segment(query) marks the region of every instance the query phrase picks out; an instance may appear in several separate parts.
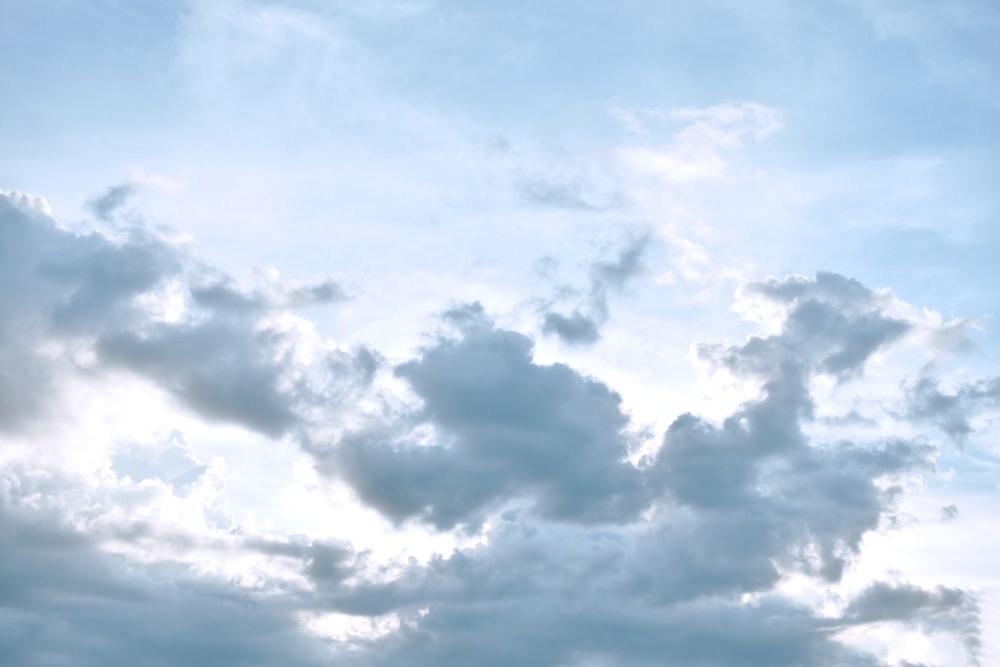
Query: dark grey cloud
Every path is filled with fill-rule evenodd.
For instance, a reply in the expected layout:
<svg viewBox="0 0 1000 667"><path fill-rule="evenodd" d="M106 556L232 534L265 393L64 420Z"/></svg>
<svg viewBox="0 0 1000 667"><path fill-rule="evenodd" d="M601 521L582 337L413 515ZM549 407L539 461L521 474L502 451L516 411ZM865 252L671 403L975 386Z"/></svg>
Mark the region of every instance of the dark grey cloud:
<svg viewBox="0 0 1000 667"><path fill-rule="evenodd" d="M395 375L407 381L424 405L416 414L405 417L402 432L384 426L353 433L340 442L324 465L344 477L366 501L395 520L418 518L443 528L478 521L484 511L513 498L531 499L539 513L549 518L588 521L617 521L633 517L644 504L638 470L624 459L628 455L627 416L621 411L621 398L601 382L582 376L563 364L539 365L532 360L532 341L523 334L496 328L477 304L450 312L446 317L461 326L458 337L442 337L423 351L420 357L395 367ZM428 445L417 441L421 426L433 426L434 441Z"/></svg>
<svg viewBox="0 0 1000 667"><path fill-rule="evenodd" d="M590 266L590 282L584 303L567 316L554 310L555 303L547 303L543 309L542 330L544 334L557 336L565 343L572 345L592 344L600 339L600 329L608 320L610 316L608 299L611 294L620 293L628 283L646 271L643 260L651 241L650 235L640 235L630 240L613 260L596 262Z"/></svg>
<svg viewBox="0 0 1000 667"><path fill-rule="evenodd" d="M917 420L931 422L956 441L962 441L972 433L971 418L986 408L1000 406L1000 378L993 378L960 385L955 391L949 393L941 390L938 381L931 377L923 377L906 388L907 416Z"/></svg>
<svg viewBox="0 0 1000 667"><path fill-rule="evenodd" d="M314 285L272 285L248 290L138 225L118 230L114 237L97 232L79 234L59 227L47 215L20 205L13 197L0 196L0 292L5 307L0 314L0 379L0 429L18 429L38 416L54 393L57 373L73 371L73 361L42 352L46 341L94 351L98 359L91 372L110 367L124 368L157 382L189 408L208 418L234 422L276 437L304 423L306 413L319 403L333 408L333 399L342 398L370 380L379 357L368 350L328 353L306 382L290 358L291 335L268 323L267 316L280 310L340 301L347 297L338 284L329 281ZM191 312L181 319L168 321L154 318L138 297L150 297L170 282L179 283L192 304ZM125 196L113 188L111 198Z"/></svg>

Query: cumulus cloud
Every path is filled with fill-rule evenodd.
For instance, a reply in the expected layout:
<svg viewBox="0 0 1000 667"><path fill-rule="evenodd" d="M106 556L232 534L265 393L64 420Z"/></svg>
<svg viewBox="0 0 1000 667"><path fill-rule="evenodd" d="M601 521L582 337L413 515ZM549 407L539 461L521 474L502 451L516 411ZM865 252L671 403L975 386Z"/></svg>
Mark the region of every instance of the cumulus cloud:
<svg viewBox="0 0 1000 667"><path fill-rule="evenodd" d="M399 424L381 425L351 434L336 446L325 466L343 476L365 500L398 522L414 516L442 528L481 520L484 511L514 498L530 499L544 517L590 521L613 521L634 516L643 504L637 469L625 460L629 452L628 417L621 411L621 398L603 383L586 377L561 364L543 365L533 362L531 339L519 333L496 328L477 303L447 313L448 318L459 325L457 337L442 337L422 351L421 357L396 366L395 375L408 383L423 405ZM430 442L421 442L421 428L430 426Z"/></svg>
<svg viewBox="0 0 1000 667"><path fill-rule="evenodd" d="M850 602L842 616L834 619L784 598L775 587L789 571L829 584L837 583L860 553L864 534L890 524L904 478L929 469L935 450L924 444L899 438L822 442L808 437L801 426L814 418L810 379L825 375L846 383L861 375L870 356L895 342L907 329L907 322L892 314L892 298L838 275L821 274L747 284L742 293L778 306L782 316L773 333L756 335L741 345L710 344L700 349L712 363L760 381L761 393L718 424L690 414L679 416L665 433L660 448L635 467L622 460L629 444L621 436L627 423L611 390L564 367L534 364L526 336L497 328L475 304L446 316L459 325L458 335L440 338L395 371L422 401L420 410L399 422L353 434L320 457L320 466L343 477L365 501L394 520L417 519L444 529L488 514L495 525L484 545L410 566L386 582L354 582L340 588L320 585L316 604L348 614L397 614L400 631L358 646L367 664L710 665L878 665L877 657L849 648L836 637L843 628L895 621L958 635L973 663L978 659L978 610L967 591L875 585Z"/></svg>

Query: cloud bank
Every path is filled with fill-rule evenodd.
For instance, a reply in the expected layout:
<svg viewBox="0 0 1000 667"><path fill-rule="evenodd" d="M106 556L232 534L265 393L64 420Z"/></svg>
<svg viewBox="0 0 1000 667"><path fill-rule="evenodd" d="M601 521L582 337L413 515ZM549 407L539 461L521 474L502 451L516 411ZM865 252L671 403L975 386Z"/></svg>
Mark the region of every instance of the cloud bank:
<svg viewBox="0 0 1000 667"><path fill-rule="evenodd" d="M390 561L353 544L350 525L335 540L235 526L217 503L222 473L199 459L180 433L154 444L115 445L102 469L89 478L23 461L4 464L0 514L1 659L18 665L209 662L248 665L309 665L343 661L375 667L398 665L885 665L885 658L844 640L851 630L894 623L960 642L969 665L981 663L979 607L970 590L876 580L860 590L844 589L845 576L862 555L865 535L892 527L907 481L931 472L938 449L926 439L901 433L816 437L817 381L850 386L920 325L892 294L830 272L745 283L736 297L742 313L761 322L760 330L741 343L709 342L694 347L697 360L754 388L752 395L721 420L682 413L652 442L610 385L564 363L539 363L531 336L499 324L479 302L454 306L411 358L391 363L369 348L343 349L311 338L295 307L342 302L347 296L335 281L306 286L272 281L249 287L197 260L188 249L139 225L115 231L74 232L61 227L33 199L0 196L0 244L4 310L0 325L0 430L21 438L43 420L59 419L59 379L81 373L99 379L123 371L158 388L197 418L240 426L273 444L293 441L330 489L338 485L392 529L475 538L447 554ZM905 388L909 419L932 421L953 437L968 432L967 410L995 399L994 379L943 392L929 379ZM607 295L639 273L645 239L591 269L591 316L608 319ZM323 618L368 622L364 630L324 634L316 629ZM796 576L812 583L823 604L791 595L783 584ZM163 518L165 510L197 516L197 522ZM225 572L225 562L248 563L242 573Z"/></svg>

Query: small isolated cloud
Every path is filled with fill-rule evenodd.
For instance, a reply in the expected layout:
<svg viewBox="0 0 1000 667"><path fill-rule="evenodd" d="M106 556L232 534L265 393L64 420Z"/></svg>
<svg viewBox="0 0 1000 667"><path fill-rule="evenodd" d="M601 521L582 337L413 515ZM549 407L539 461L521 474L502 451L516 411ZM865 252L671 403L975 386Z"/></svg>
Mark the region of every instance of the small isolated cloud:
<svg viewBox="0 0 1000 667"><path fill-rule="evenodd" d="M537 205L583 211L599 211L617 208L623 204L624 197L621 193L611 192L602 192L592 185L581 179L569 179L537 175L532 177L523 177L518 180L517 185L518 190L524 200Z"/></svg>
<svg viewBox="0 0 1000 667"><path fill-rule="evenodd" d="M89 207L100 220L105 221L110 221L115 213L123 207L133 196L136 192L137 188L131 183L125 183L108 188L104 194L88 202Z"/></svg>
<svg viewBox="0 0 1000 667"><path fill-rule="evenodd" d="M621 293L630 282L647 271L643 260L651 242L650 235L642 235L634 238L627 243L613 260L594 262L590 268L590 282L585 302L567 316L552 309L555 304L548 304L543 315L542 328L543 333L556 336L569 345L590 345L600 339L600 329L609 319L609 295Z"/></svg>
<svg viewBox="0 0 1000 667"><path fill-rule="evenodd" d="M549 312L544 315L542 330L546 335L555 335L565 343L573 345L595 343L600 337L599 326L595 320L582 314L578 310L567 316L554 312Z"/></svg>

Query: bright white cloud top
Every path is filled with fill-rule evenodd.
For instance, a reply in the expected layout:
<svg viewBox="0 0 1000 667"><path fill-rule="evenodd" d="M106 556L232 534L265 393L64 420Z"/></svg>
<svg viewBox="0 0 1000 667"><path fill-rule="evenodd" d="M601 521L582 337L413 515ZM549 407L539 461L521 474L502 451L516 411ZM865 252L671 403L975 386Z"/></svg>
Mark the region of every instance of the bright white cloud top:
<svg viewBox="0 0 1000 667"><path fill-rule="evenodd" d="M0 664L30 667L62 665L677 666L991 665L1000 662L1000 523L997 519L1000 349L995 333L1000 79L995 41L1000 12L992 2L535 3L228 1L214 3L16 0L3 8L0 194Z"/></svg>

